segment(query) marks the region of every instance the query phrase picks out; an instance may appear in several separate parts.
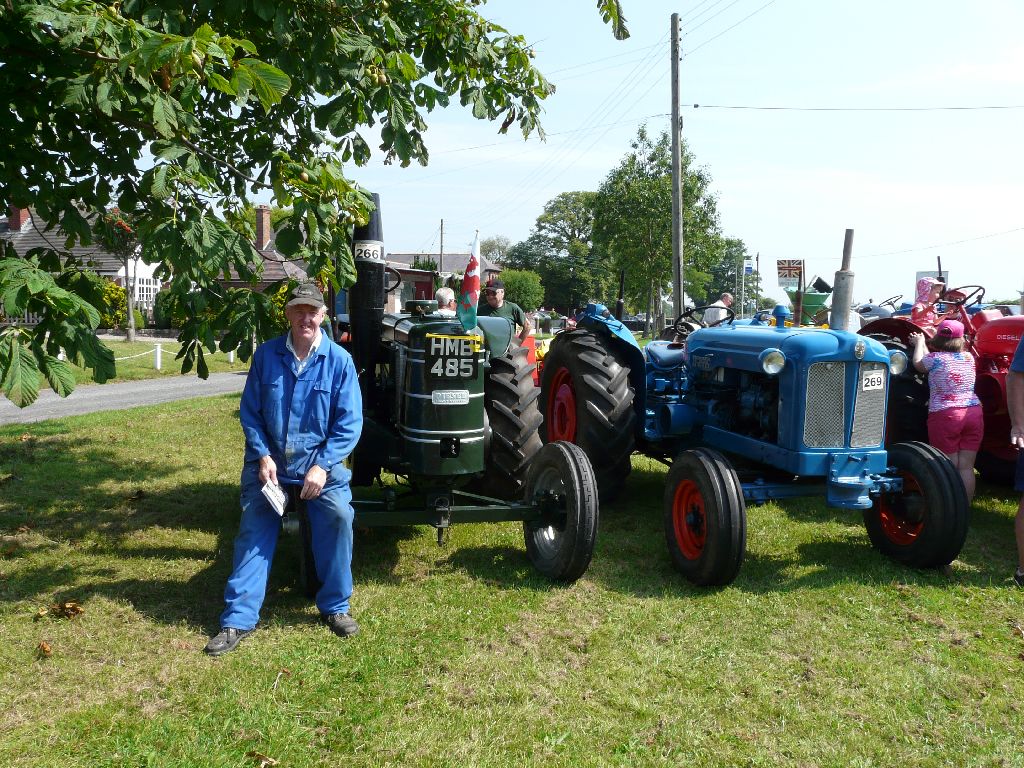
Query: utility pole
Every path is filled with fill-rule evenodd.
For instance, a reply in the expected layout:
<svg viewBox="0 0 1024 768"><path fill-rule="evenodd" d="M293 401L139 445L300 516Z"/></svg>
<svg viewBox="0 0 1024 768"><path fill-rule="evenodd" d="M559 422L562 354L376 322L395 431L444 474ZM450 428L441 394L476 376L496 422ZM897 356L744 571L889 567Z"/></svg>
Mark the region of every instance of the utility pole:
<svg viewBox="0 0 1024 768"><path fill-rule="evenodd" d="M682 313L684 304L684 236L682 222L683 205L681 156L682 124L680 113L680 30L679 13L674 13L671 17L671 64L672 134L671 156L672 168L672 229L673 251L673 310L676 318Z"/></svg>
<svg viewBox="0 0 1024 768"><path fill-rule="evenodd" d="M444 221L442 217L440 224L440 246L438 268L439 275L443 270L444 241Z"/></svg>

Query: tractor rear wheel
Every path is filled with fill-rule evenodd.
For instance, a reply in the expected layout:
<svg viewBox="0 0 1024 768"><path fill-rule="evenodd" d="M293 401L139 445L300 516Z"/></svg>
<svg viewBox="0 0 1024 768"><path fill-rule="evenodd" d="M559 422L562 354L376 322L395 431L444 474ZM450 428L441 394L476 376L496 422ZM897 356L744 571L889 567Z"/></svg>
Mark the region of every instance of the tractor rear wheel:
<svg viewBox="0 0 1024 768"><path fill-rule="evenodd" d="M882 494L875 502L873 507L864 511L864 521L871 542L883 554L908 566L919 568L932 568L945 566L957 558L966 538L969 520L969 506L963 484L956 469L946 456L932 446L918 442L896 443L889 447L889 465L897 470L903 481L903 493Z"/></svg>
<svg viewBox="0 0 1024 768"><path fill-rule="evenodd" d="M985 450L978 452L975 465L981 477L984 481L995 485L1012 486L1014 482L1016 467L1016 459L1010 459Z"/></svg>
<svg viewBox="0 0 1024 768"><path fill-rule="evenodd" d="M532 377L535 366L527 361L527 348L515 346L504 356L491 358L489 371L485 380L484 397L487 426L485 433L485 473L476 486L481 493L507 500L522 499L524 485L530 463L543 446L538 433L542 418L538 405L539 394Z"/></svg>
<svg viewBox="0 0 1024 768"><path fill-rule="evenodd" d="M541 386L541 406L544 416L541 436L546 443L562 440L579 445L589 458L597 475L601 499L608 501L620 491L631 469L630 458L635 446L635 413L633 407L634 394L629 382L629 368L625 361L615 350L610 348L593 332L583 329L558 334L545 357Z"/></svg>
<svg viewBox="0 0 1024 768"><path fill-rule="evenodd" d="M674 460L668 474L664 497L664 525L668 548L674 567L693 583L702 586L727 585L735 579L743 562L746 542L746 517L745 502L737 474L726 458L716 451L704 448L683 451Z"/></svg>
<svg viewBox="0 0 1024 768"><path fill-rule="evenodd" d="M578 446L560 441L545 445L533 460L527 481L526 501L538 502L545 492L552 492L559 501L560 509L555 523L547 525L534 521L524 522L524 535L527 553L535 568L545 576L558 581L571 582L581 577L591 562L598 530L598 507L597 486L592 466L585 453Z"/></svg>
<svg viewBox="0 0 1024 768"><path fill-rule="evenodd" d="M910 363L902 374L890 376L886 408L886 430L885 441L886 445L910 441L927 442L927 423L929 400L929 389L927 375L916 371ZM907 355L908 362L913 356L908 346L897 339L881 334L868 334L868 337L882 342L888 351L898 350Z"/></svg>

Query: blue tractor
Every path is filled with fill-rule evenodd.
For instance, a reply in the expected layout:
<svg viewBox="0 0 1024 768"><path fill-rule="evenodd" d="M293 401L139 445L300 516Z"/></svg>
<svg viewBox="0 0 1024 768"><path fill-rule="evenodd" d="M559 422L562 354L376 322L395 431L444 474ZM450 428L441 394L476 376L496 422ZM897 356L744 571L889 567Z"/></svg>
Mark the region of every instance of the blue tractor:
<svg viewBox="0 0 1024 768"><path fill-rule="evenodd" d="M662 338L641 349L631 332L602 304L591 303L576 317L577 328L555 336L545 357L541 383L542 439L574 442L589 456L605 500L620 492L629 472L631 454L636 450L670 465L664 497L664 528L673 565L696 585L726 585L736 577L745 555L746 504L799 496L822 496L830 506L862 511L870 542L885 555L913 567L942 567L957 557L967 535L969 504L956 470L946 457L924 442L905 442L884 448L886 396L890 377L908 366L907 354L848 331L785 327L786 308L750 320L737 322L731 313L710 328L701 321L706 306L685 310Z"/></svg>

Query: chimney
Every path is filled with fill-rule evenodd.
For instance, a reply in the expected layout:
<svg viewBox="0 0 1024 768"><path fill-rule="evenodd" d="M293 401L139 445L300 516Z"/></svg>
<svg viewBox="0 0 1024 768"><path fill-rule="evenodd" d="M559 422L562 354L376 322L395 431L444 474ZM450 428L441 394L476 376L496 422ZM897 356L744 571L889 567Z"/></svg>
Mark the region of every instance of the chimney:
<svg viewBox="0 0 1024 768"><path fill-rule="evenodd" d="M9 211L8 222L9 231L20 231L24 225L30 221L30 213L28 208L17 208L12 205Z"/></svg>
<svg viewBox="0 0 1024 768"><path fill-rule="evenodd" d="M267 205L256 205L256 248L261 251L265 249L270 243L272 231L271 228L271 208Z"/></svg>

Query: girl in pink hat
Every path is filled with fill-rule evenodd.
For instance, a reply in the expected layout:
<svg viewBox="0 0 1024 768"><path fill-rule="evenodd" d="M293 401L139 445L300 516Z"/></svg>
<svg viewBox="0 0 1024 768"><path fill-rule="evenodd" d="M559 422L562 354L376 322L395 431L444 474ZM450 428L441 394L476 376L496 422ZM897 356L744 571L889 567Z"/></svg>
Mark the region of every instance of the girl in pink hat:
<svg viewBox="0 0 1024 768"><path fill-rule="evenodd" d="M954 309L940 315L936 312L935 305L942 295L944 282L932 277L923 277L917 281L915 302L911 312L911 319L913 323L929 334L941 320L952 314Z"/></svg>
<svg viewBox="0 0 1024 768"><path fill-rule="evenodd" d="M927 423L929 443L948 456L960 474L969 502L973 499L975 488L974 462L982 441L984 427L982 410L979 399L974 393L975 379L975 363L970 354L964 352L964 325L958 321L946 319L937 324L934 337L927 341L927 351L924 333L911 333L908 338L914 346L912 361L915 368L922 373L927 373L930 391L929 412Z"/></svg>

